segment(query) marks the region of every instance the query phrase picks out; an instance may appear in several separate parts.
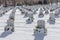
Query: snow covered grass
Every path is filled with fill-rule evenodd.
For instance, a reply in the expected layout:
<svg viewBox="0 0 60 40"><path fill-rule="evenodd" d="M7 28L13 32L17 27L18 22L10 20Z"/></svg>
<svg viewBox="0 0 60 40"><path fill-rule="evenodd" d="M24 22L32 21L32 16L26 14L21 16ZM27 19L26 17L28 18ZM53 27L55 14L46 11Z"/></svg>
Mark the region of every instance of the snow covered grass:
<svg viewBox="0 0 60 40"><path fill-rule="evenodd" d="M2 39L0 36L0 40L60 40L60 18L55 18L56 20L54 21L56 21L54 25L49 24L47 21L49 19L50 15L51 14L46 15L45 13L43 18L38 18L38 16L39 12L38 14L39 10L38 9L37 14L34 14L34 21L30 24L26 24L26 20L29 18L24 18L24 15L21 15L21 11L18 9L16 9L15 15L15 19L14 23L15 31L11 34L5 37L6 38L2 37ZM34 34L34 29L37 24L38 19L39 20L45 20L45 26L47 29L47 36L42 36L42 33L38 33L36 34L40 35L37 39L36 36ZM4 16L0 17L0 35L4 32L4 28L7 24L6 23L9 18L10 14L12 10L11 10L7 12ZM31 7L29 8L35 9L36 7L31 8L33 7ZM41 7L40 6L38 7L37 8L37 9ZM44 39L39 39L42 37ZM27 6L26 8L28 8ZM20 6L20 8L21 8L21 7Z"/></svg>

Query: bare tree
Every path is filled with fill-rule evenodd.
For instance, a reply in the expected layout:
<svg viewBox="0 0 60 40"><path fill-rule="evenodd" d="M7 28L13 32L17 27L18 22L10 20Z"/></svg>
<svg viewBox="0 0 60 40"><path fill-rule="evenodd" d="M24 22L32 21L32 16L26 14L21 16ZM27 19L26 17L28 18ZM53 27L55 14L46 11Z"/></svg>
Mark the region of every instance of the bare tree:
<svg viewBox="0 0 60 40"><path fill-rule="evenodd" d="M12 2L11 6L12 4L15 8L15 0L11 0Z"/></svg>
<svg viewBox="0 0 60 40"><path fill-rule="evenodd" d="M17 1L13 0L13 4L15 7L16 2Z"/></svg>
<svg viewBox="0 0 60 40"><path fill-rule="evenodd" d="M44 4L47 4L47 0L44 0Z"/></svg>
<svg viewBox="0 0 60 40"><path fill-rule="evenodd" d="M4 7L7 7L7 0L4 0Z"/></svg>
<svg viewBox="0 0 60 40"><path fill-rule="evenodd" d="M1 0L0 1L0 6L1 4Z"/></svg>
<svg viewBox="0 0 60 40"><path fill-rule="evenodd" d="M52 3L52 1L50 0L51 5Z"/></svg>
<svg viewBox="0 0 60 40"><path fill-rule="evenodd" d="M57 2L57 6L58 4L58 0L56 0Z"/></svg>

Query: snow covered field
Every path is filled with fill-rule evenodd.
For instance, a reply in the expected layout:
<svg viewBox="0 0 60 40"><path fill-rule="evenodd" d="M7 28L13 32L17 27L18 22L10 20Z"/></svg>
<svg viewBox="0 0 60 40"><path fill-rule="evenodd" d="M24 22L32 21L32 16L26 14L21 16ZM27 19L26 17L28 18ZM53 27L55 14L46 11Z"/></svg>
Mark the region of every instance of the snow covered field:
<svg viewBox="0 0 60 40"><path fill-rule="evenodd" d="M34 9L35 10L35 8L38 9L37 14L32 15L34 16L34 21L31 24L26 24L26 21L28 19L28 17L24 18L24 14L21 14L21 11L19 9L16 9L16 12L15 12L15 21L14 22L15 31L12 33L11 34L8 34L6 33L6 36L5 37L1 37L2 33L4 33L4 27L7 25L6 23L9 18L9 17L13 9L10 10L10 11L7 12L7 13L5 13L5 15L3 15L2 17L0 17L0 40L36 40L37 39L37 40L60 40L60 15L59 15L59 18L55 18L56 20L55 20L55 24L50 24L47 22L50 16L50 13L46 15L46 14L44 14L44 17L41 18L38 18L38 15L39 13L38 12L39 12L39 8L42 6L39 6L38 8L36 5L35 7L29 7L29 8L32 8L32 10ZM43 37L42 36L40 36L37 38L34 36L34 28L35 28L35 26L37 25L37 22L38 20L45 20L45 27L47 28L47 35ZM42 35L43 33L41 33L39 35ZM22 7L19 8L23 9ZM42 39L40 39L42 37ZM48 6L49 7L49 6ZM26 7L27 8L27 7ZM37 7L37 8L36 7ZM49 8L50 9L50 8Z"/></svg>

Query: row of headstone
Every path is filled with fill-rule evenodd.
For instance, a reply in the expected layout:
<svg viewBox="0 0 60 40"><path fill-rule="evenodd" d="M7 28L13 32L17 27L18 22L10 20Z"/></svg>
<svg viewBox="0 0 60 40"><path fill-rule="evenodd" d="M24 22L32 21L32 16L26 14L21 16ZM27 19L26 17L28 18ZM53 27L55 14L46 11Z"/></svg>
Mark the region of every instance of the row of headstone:
<svg viewBox="0 0 60 40"><path fill-rule="evenodd" d="M0 11L0 17L1 17L7 12L13 8L5 8L4 11L3 9L1 13Z"/></svg>
<svg viewBox="0 0 60 40"><path fill-rule="evenodd" d="M34 36L37 38L39 38L38 40L42 39L39 37L42 35L40 34L43 30L42 36L43 34L44 36L47 35L47 29L45 27L45 21L43 20L38 20L37 23L36 29L34 31ZM28 17L28 19L26 21L27 25L28 24L32 23L34 19L33 16L33 12L25 12L27 13L23 13L25 14L24 17ZM39 16L44 16L44 14L42 13L38 13L42 15ZM35 10L35 12L36 12L36 11ZM37 34L36 35L36 33L37 33ZM36 39L35 38L35 40L36 40Z"/></svg>
<svg viewBox="0 0 60 40"><path fill-rule="evenodd" d="M4 29L4 31L7 31L14 32L14 19L15 21L14 17L15 19L15 14L16 10L14 8L12 12L10 15L9 19L7 21L7 25Z"/></svg>
<svg viewBox="0 0 60 40"><path fill-rule="evenodd" d="M57 19L54 18L59 18L60 16L60 9L59 9L55 10L55 11L50 13L49 22L51 24L55 24L55 20Z"/></svg>
<svg viewBox="0 0 60 40"><path fill-rule="evenodd" d="M47 29L45 27L45 21L43 20L38 20L37 23L36 29L34 31L35 40L40 40L40 39L44 38L45 35L47 35ZM55 19L56 17L54 16L59 16L59 14L60 12L55 13L57 12L53 13L50 13L49 22L51 24L55 24ZM28 15L29 19L28 17L28 20L25 22L30 23L33 21L33 14L37 12L35 10L34 13L30 14L32 13L28 14L27 12L25 15L26 17ZM49 10L43 9L44 10L40 9L39 16L37 17L44 17L44 15L43 11L45 11L45 14L49 14ZM53 11L53 9L50 10ZM43 38L41 38L41 37L42 37Z"/></svg>
<svg viewBox="0 0 60 40"><path fill-rule="evenodd" d="M49 21L48 21L50 24L55 24L55 18L59 18L60 17L60 10L58 6L58 9L56 7L55 10L52 9L51 10L53 10L53 11L50 11L50 10L45 10L45 13L43 14L43 11L40 11L39 16L42 17L44 16L44 14L49 14L49 11L50 11L50 17L49 17ZM42 10L42 9L41 10Z"/></svg>
<svg viewBox="0 0 60 40"><path fill-rule="evenodd" d="M30 12L26 12L21 9L19 9L23 12L21 13L24 14L25 19L27 17L29 18L25 21L28 23L32 23L34 19L33 16L34 13L35 15L37 10L38 12L38 9L37 9L32 12L28 11ZM44 12L43 14L44 9L42 8L40 8L40 11L38 16L39 18L44 17ZM49 13L47 9L45 13L48 14Z"/></svg>
<svg viewBox="0 0 60 40"><path fill-rule="evenodd" d="M60 6L58 5L51 5L47 8L51 11L53 11L60 8Z"/></svg>
<svg viewBox="0 0 60 40"><path fill-rule="evenodd" d="M34 19L32 15L36 13L36 11L38 11L38 10L34 10L34 12L30 12L31 13L23 11L22 9L20 9L22 11L22 14L24 14L24 17L28 17L28 19L26 20L27 23L30 23L33 22L33 20ZM57 12L54 13L50 13L49 21L48 21L50 24L55 24L55 18L56 18L56 15L58 17L59 16L60 10L58 10ZM39 15L38 16L40 18L44 17L44 14L49 14L50 10L47 7L40 8ZM53 10L53 9L50 9ZM53 12L53 11L50 11ZM29 16L29 15L31 15ZM31 14L32 13L32 14ZM54 16L53 15L54 15ZM52 17L51 17L52 16Z"/></svg>
<svg viewBox="0 0 60 40"><path fill-rule="evenodd" d="M31 8L27 8L23 6L21 7L29 11L33 11L32 10Z"/></svg>
<svg viewBox="0 0 60 40"><path fill-rule="evenodd" d="M18 7L18 8L21 12L21 14L25 14L27 12L23 11L25 10L20 8L22 7Z"/></svg>
<svg viewBox="0 0 60 40"><path fill-rule="evenodd" d="M28 19L26 21L27 25L28 24L32 23L34 18L33 17L33 13L29 11L30 12L24 11L24 10L19 8L19 9L21 12L21 14L24 14L24 18L28 17Z"/></svg>

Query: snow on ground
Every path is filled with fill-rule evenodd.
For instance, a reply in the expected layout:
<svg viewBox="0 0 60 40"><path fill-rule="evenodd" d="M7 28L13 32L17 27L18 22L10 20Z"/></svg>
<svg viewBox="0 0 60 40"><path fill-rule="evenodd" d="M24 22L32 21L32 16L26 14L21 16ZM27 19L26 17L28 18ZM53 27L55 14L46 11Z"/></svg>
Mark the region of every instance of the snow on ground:
<svg viewBox="0 0 60 40"><path fill-rule="evenodd" d="M43 18L38 18L38 14L34 14L34 22L30 24L26 24L26 20L29 18L24 18L24 15L21 15L21 11L18 9L16 9L15 15L15 19L14 23L15 31L11 34L6 37L0 37L0 40L35 40L34 31L34 29L36 25L37 21L43 19L41 20L45 20L46 24L45 22L47 30L47 36L46 36L42 39L47 40L60 40L60 18L56 18L56 20L55 24L52 25L47 22L47 21L49 18L49 14L47 15L45 15L45 13ZM10 10L10 11L6 13L3 17L0 17L0 35L4 32L4 28L7 24L6 23L9 18L10 14L12 10ZM37 12L39 12L38 10ZM38 40L38 39L37 38L37 40Z"/></svg>

